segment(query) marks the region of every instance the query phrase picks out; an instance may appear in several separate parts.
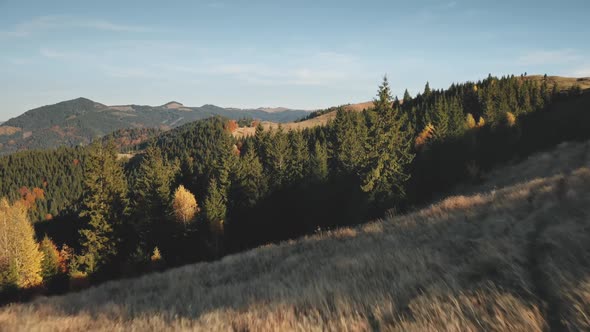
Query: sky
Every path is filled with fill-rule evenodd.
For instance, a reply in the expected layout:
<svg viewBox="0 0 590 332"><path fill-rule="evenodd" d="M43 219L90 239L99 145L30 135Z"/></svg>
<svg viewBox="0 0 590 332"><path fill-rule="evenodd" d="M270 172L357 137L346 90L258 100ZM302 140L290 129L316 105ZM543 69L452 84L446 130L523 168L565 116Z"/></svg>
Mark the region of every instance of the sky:
<svg viewBox="0 0 590 332"><path fill-rule="evenodd" d="M255 108L280 106L299 109L313 109L372 100L383 77L387 75L394 93L401 96L406 87L412 95L422 90L427 80L434 89L446 88L454 82L483 79L490 73L497 76L522 73L573 76L590 76L590 0L548 1L540 0L482 1L476 0L406 1L238 0L174 1L58 1L0 0L0 122L33 108L79 97L85 97L107 105L130 104L160 105L173 100L189 106L213 104L225 107Z"/></svg>

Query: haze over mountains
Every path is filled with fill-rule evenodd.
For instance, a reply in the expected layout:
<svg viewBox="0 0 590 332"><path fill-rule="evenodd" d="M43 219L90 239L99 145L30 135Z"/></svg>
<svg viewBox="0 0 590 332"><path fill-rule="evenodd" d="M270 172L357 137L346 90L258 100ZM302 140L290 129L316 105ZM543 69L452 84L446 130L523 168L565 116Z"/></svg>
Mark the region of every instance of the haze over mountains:
<svg viewBox="0 0 590 332"><path fill-rule="evenodd" d="M92 139L103 136L119 129L136 128L155 128L163 130L167 130L189 122L217 115L237 120L247 118L265 121L280 122L287 122L296 120L308 115L309 111L281 108L266 108L250 109L224 108L207 104L200 107L188 107L177 101L172 101L160 106L132 105L123 105L109 106L84 98L75 99L45 106L30 110L19 116L4 122L0 128L0 155L26 149L49 148L57 146L73 146L89 143Z"/></svg>

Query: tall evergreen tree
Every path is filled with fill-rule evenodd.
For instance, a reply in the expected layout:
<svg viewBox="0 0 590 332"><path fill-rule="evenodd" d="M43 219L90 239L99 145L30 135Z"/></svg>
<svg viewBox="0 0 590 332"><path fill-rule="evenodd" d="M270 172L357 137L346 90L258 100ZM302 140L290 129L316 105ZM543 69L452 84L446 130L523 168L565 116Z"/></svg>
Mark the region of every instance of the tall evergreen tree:
<svg viewBox="0 0 590 332"><path fill-rule="evenodd" d="M329 170L328 169L328 152L326 146L318 140L316 140L313 151L311 155L310 162L310 170L313 178L317 180L324 180L327 178Z"/></svg>
<svg viewBox="0 0 590 332"><path fill-rule="evenodd" d="M117 159L117 151L113 140L109 140L104 146L101 142L93 143L85 167L86 179L84 183L84 188L83 208L79 216L88 220L87 228L80 230L82 251L80 267L85 273L93 273L107 264L111 263L117 254L121 239L122 224L128 211L127 186L122 166Z"/></svg>
<svg viewBox="0 0 590 332"><path fill-rule="evenodd" d="M49 281L57 275L60 271L60 266L59 268L60 260L59 253L54 243L46 235L41 242L39 247L43 255L42 264L42 276L44 281Z"/></svg>
<svg viewBox="0 0 590 332"><path fill-rule="evenodd" d="M263 167L252 145L246 145L241 157L237 163L237 169L233 172L234 178L231 182L230 196L234 207L239 208L248 208L253 206L267 193L268 187L267 180L264 174Z"/></svg>
<svg viewBox="0 0 590 332"><path fill-rule="evenodd" d="M367 143L368 131L367 126L362 114L355 112L348 111L341 109L337 112L336 118L332 125L332 136L330 142L332 153L332 158L334 166L337 172L347 174L356 173L364 166L365 152L365 147Z"/></svg>
<svg viewBox="0 0 590 332"><path fill-rule="evenodd" d="M287 137L289 144L290 153L289 153L287 161L287 175L289 183L299 182L306 177L309 169L309 151L307 147L307 143L304 139L302 133L299 131L290 131Z"/></svg>
<svg viewBox="0 0 590 332"><path fill-rule="evenodd" d="M413 158L411 151L411 141L407 134L401 130L403 124L398 110L393 108L390 88L386 76L379 88L377 97L374 101L374 112L378 115L378 120L373 127L370 134L367 154L368 162L362 177L362 190L371 194L377 204L390 204L392 199L405 196L405 182L410 178L406 168Z"/></svg>
<svg viewBox="0 0 590 332"><path fill-rule="evenodd" d="M165 234L166 223L164 222L168 219L171 194L170 190L174 176L178 167L177 165L170 165L165 161L159 148L153 144L150 144L145 151L140 165L138 170L137 179L133 191L133 212L136 225L136 230L140 238L141 245L147 253L155 246L160 245L161 235Z"/></svg>

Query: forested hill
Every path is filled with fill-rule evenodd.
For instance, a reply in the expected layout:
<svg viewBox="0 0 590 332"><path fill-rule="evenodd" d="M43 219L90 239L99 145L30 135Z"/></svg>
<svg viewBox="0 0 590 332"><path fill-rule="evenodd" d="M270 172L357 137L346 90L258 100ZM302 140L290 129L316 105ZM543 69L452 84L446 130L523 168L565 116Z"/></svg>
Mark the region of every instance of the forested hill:
<svg viewBox="0 0 590 332"><path fill-rule="evenodd" d="M166 130L193 121L213 116L221 116L237 120L241 119L270 121L277 122L289 122L306 116L310 113L302 110L280 109L248 109L224 108L213 105L204 105L200 107L187 107L177 102L170 102L161 106L121 105L117 106L109 106L83 98L79 98L33 109L0 125L0 155L20 150L46 148L60 146L75 146L88 143L93 139L121 129L144 128L151 128Z"/></svg>
<svg viewBox="0 0 590 332"><path fill-rule="evenodd" d="M106 143L100 140L88 147L62 148L43 151L24 151L0 157L0 198L0 220L3 215L17 215L30 230L29 241L38 241L48 236L45 247L55 254L49 238L59 247L61 253L52 255L68 263L41 276L37 268L26 270L18 253L29 254L25 249L8 252L0 269L0 292L40 286L58 290L75 289L78 281L96 282L204 260L210 260L268 243L291 239L321 230L361 223L383 215L391 208L404 212L427 204L461 184L479 182L497 165L525 158L534 152L550 148L564 141L589 140L590 94L579 84L565 89L549 80L531 81L512 76L499 78L491 76L483 80L453 85L447 90L432 90L427 84L423 93L397 100L392 96L387 79L382 82L372 108L357 112L340 109L327 125L299 130L267 130L257 125L254 136L236 137L230 134L237 124L221 116L188 123L163 133L154 132L116 133ZM118 147L129 143L120 137L139 139L153 137L142 152L127 161L118 154ZM38 262L34 243L29 246L32 262ZM33 238L29 220L33 222L36 234ZM64 281L58 285L52 285L54 278Z"/></svg>

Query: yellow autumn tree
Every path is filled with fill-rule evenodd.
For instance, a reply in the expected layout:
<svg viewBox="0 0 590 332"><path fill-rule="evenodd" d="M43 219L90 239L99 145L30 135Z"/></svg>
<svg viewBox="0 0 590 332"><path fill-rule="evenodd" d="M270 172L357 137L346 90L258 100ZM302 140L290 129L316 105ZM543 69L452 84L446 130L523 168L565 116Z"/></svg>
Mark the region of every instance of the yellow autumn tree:
<svg viewBox="0 0 590 332"><path fill-rule="evenodd" d="M504 121L507 126L510 127L514 126L516 123L516 117L513 113L509 112L506 112Z"/></svg>
<svg viewBox="0 0 590 332"><path fill-rule="evenodd" d="M35 239L34 229L27 216L27 209L24 203L18 201L11 205L7 199L4 198L0 200L0 262L7 262L1 267L12 269L14 277L13 281L17 287L26 288L37 286L42 282L42 265L43 256ZM7 271L0 271L4 273Z"/></svg>
<svg viewBox="0 0 590 332"><path fill-rule="evenodd" d="M477 127L481 128L482 127L485 125L485 121L483 117L480 116L479 120L477 124Z"/></svg>
<svg viewBox="0 0 590 332"><path fill-rule="evenodd" d="M196 214L199 210L195 197L195 196L182 185L180 185L174 193L173 201L172 205L175 218L179 223L187 224L193 221Z"/></svg>
<svg viewBox="0 0 590 332"><path fill-rule="evenodd" d="M418 136L415 141L415 148L418 149L425 145L434 135L435 133L435 127L430 123L428 123Z"/></svg>
<svg viewBox="0 0 590 332"><path fill-rule="evenodd" d="M475 120L472 114L470 113L469 112L466 116L466 125L468 129L472 129L476 127L477 125Z"/></svg>

